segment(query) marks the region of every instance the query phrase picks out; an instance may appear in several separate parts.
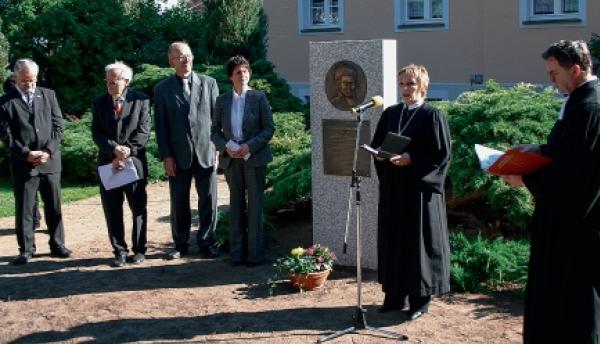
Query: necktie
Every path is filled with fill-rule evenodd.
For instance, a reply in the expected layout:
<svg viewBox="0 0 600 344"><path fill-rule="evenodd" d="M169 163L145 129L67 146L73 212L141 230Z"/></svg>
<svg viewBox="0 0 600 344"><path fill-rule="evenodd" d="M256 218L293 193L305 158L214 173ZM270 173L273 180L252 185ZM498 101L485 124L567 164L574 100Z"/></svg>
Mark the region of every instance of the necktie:
<svg viewBox="0 0 600 344"><path fill-rule="evenodd" d="M30 106L32 105L33 95L31 92L27 92L26 95L27 100L27 104Z"/></svg>
<svg viewBox="0 0 600 344"><path fill-rule="evenodd" d="M115 112L118 116L121 115L122 111L122 101L121 99L117 99L115 102Z"/></svg>
<svg viewBox="0 0 600 344"><path fill-rule="evenodd" d="M189 83L189 81L187 78L183 78L185 79L182 79L183 85L183 93L186 100L189 103L191 99L191 91Z"/></svg>

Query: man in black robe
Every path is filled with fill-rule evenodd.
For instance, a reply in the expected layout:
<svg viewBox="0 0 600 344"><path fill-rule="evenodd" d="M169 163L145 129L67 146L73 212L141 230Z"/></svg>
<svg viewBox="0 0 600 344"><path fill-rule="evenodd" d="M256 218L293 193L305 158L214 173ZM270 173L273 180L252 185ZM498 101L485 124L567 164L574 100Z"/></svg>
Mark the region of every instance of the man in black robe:
<svg viewBox="0 0 600 344"><path fill-rule="evenodd" d="M600 86L596 77L591 75L591 57L586 43L582 41L561 41L550 46L542 55L550 79L562 94L567 95L559 116L549 136L546 144L517 146L525 150L535 151L553 159L551 163L533 173L523 176L510 175L501 177L514 187L526 186L534 196L536 205L533 218L529 272L525 298L524 343L557 343L600 344Z"/></svg>
<svg viewBox="0 0 600 344"><path fill-rule="evenodd" d="M412 138L403 153L387 159L377 158L375 164L379 180L378 235L378 277L386 296L380 313L403 309L407 296L410 306L408 318L414 320L427 312L431 296L446 293L450 290L449 273L450 266L444 183L450 159L451 145L447 121L439 110L424 102L429 82L427 71L423 66L409 65L399 71L399 85L404 102L385 110L380 119L372 143L372 147L380 147L388 131Z"/></svg>

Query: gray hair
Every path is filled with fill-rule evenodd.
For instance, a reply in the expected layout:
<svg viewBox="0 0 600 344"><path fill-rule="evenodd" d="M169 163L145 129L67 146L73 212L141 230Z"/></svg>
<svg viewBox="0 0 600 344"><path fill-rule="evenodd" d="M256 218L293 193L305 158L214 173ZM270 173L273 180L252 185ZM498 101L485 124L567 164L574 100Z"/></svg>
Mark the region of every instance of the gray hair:
<svg viewBox="0 0 600 344"><path fill-rule="evenodd" d="M121 72L120 75L123 78L129 81L129 82L132 81L133 76L133 72L131 68L127 65L121 61L115 61L114 63L108 64L105 68L105 72L107 73L112 70L118 70Z"/></svg>
<svg viewBox="0 0 600 344"><path fill-rule="evenodd" d="M32 60L28 58L23 58L17 60L14 65L14 74L18 74L25 70L29 70L30 71L37 76L39 71L39 66Z"/></svg>

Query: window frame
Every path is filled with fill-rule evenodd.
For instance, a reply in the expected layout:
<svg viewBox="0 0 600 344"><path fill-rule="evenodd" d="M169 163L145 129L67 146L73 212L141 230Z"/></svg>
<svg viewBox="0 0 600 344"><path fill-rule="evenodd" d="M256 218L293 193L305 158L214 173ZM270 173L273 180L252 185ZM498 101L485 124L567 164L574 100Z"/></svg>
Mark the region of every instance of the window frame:
<svg viewBox="0 0 600 344"><path fill-rule="evenodd" d="M586 25L587 19L587 0L578 0L578 12L563 12L563 0L553 0L554 4L553 9L555 13L549 14L534 14L534 0L520 0L520 26L523 28L529 27L552 26L582 26Z"/></svg>
<svg viewBox="0 0 600 344"><path fill-rule="evenodd" d="M395 24L395 32L412 31L428 31L447 30L449 27L449 0L442 0L442 18L439 19L435 18L413 19L409 19L407 14L408 10L408 0L394 0ZM430 16L431 10L431 0L424 0L424 13Z"/></svg>
<svg viewBox="0 0 600 344"><path fill-rule="evenodd" d="M302 34L336 33L344 33L344 0L338 0L338 24L333 24L329 23L323 24L313 24L312 21L311 0L298 0L298 13L299 33ZM331 10L331 0L323 0L326 12Z"/></svg>

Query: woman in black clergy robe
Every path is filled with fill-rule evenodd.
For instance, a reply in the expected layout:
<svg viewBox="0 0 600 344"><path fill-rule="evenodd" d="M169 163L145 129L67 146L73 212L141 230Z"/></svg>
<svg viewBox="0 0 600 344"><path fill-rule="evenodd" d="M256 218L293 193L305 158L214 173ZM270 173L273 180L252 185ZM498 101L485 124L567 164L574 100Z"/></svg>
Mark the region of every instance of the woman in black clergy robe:
<svg viewBox="0 0 600 344"><path fill-rule="evenodd" d="M439 110L424 102L429 84L429 76L424 66L410 65L401 69L398 74L398 82L403 102L385 109L379 121L372 143L372 147L380 147L388 132L398 133L412 139L403 153L387 159L376 157L375 164L379 180L378 237L378 278L385 294L385 300L379 311L384 312L403 309L407 296L410 306L408 316L412 321L427 312L431 296L450 292L449 278L450 260L445 201L444 184L450 159L451 147L449 131L446 119Z"/></svg>

